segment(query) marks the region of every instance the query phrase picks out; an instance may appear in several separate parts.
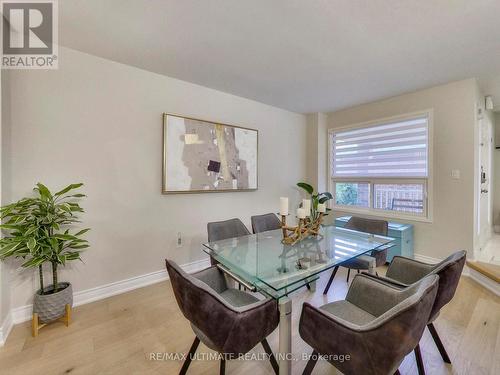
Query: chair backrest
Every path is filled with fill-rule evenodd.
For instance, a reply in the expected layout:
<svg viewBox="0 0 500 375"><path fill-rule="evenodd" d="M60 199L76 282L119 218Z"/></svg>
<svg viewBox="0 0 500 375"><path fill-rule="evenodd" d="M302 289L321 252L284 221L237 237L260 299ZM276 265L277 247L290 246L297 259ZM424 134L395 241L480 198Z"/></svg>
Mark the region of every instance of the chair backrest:
<svg viewBox="0 0 500 375"><path fill-rule="evenodd" d="M379 220L369 219L358 217L352 216L343 228L355 230L372 234L377 235L387 236L388 232L388 222L384 220ZM376 259L376 266L378 267L386 263L388 249L384 249L382 250L373 250L370 255Z"/></svg>
<svg viewBox="0 0 500 375"><path fill-rule="evenodd" d="M250 233L244 224L237 218L236 218L223 221L207 223L208 241L210 242L232 238L247 235L251 234Z"/></svg>
<svg viewBox="0 0 500 375"><path fill-rule="evenodd" d="M431 273L439 275L439 284L437 296L431 314L431 318L437 314L443 306L450 302L456 291L460 278L466 259L466 251L461 250L454 253L439 263L435 265Z"/></svg>
<svg viewBox="0 0 500 375"><path fill-rule="evenodd" d="M223 353L245 354L261 341L275 329L278 323L278 315L276 301L269 299L257 305L250 305L246 307L234 307L222 298L217 292L202 281L193 276L186 273L174 262L166 259L166 266L177 303L184 316L200 331L210 343L213 349Z"/></svg>
<svg viewBox="0 0 500 375"><path fill-rule="evenodd" d="M387 372L381 371L380 374L387 373L393 374L397 369L405 356L412 352L421 339L431 313L437 293L439 283L437 275L428 275L419 282L407 288L403 291L402 296L407 297L370 323L374 330L368 330L365 337L368 343L367 349L375 363L383 364L379 367L375 364L376 372L385 365ZM391 359L393 362L392 367L390 363Z"/></svg>
<svg viewBox="0 0 500 375"><path fill-rule="evenodd" d="M257 233L274 230L281 229L281 222L278 218L274 213L269 213L267 214L251 216L251 221L253 233Z"/></svg>
<svg viewBox="0 0 500 375"><path fill-rule="evenodd" d="M412 285L403 290L390 286L392 296L386 301L390 308L371 312L377 317L370 322L362 325L352 325L342 319L334 319L325 312L304 302L299 328L300 335L305 341L321 354L326 355L349 353L351 360L342 362L334 359L329 362L343 373L350 374L374 374L378 375L393 374L406 356L411 352L419 342L425 328L437 293L438 279L437 275L428 275L419 282ZM361 282L362 298L375 298L371 295L374 290L370 288L370 281L366 275L356 275L354 281Z"/></svg>
<svg viewBox="0 0 500 375"><path fill-rule="evenodd" d="M344 227L344 228L349 229L355 230L372 234L377 235L387 236L388 232L388 222L384 220L369 219L358 217L352 216L348 221Z"/></svg>

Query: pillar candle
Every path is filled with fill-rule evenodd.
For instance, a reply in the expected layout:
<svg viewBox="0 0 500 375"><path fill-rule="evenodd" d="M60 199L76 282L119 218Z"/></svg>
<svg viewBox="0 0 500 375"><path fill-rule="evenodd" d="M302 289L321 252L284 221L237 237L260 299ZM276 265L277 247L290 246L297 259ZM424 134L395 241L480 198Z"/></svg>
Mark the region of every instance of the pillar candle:
<svg viewBox="0 0 500 375"><path fill-rule="evenodd" d="M320 213L325 213L326 211L326 205L323 203L319 203L317 207L317 211Z"/></svg>
<svg viewBox="0 0 500 375"><path fill-rule="evenodd" d="M311 210L311 200L307 199L304 199L302 202L302 207L305 211L306 212L306 216L310 216Z"/></svg>
<svg viewBox="0 0 500 375"><path fill-rule="evenodd" d="M280 197L280 215L283 216L287 216L289 213L289 202L288 197Z"/></svg>
<svg viewBox="0 0 500 375"><path fill-rule="evenodd" d="M298 208L297 211L297 218L302 219L304 219L306 217L306 213L305 209L302 208Z"/></svg>

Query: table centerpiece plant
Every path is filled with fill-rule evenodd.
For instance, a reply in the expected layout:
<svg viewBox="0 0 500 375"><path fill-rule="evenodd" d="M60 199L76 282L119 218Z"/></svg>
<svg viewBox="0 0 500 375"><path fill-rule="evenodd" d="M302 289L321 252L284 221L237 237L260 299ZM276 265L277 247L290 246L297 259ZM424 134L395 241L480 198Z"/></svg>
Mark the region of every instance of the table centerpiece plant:
<svg viewBox="0 0 500 375"><path fill-rule="evenodd" d="M326 204L330 200L334 198L330 192L324 192L320 193L318 192L314 193L314 187L308 183L302 182L298 182L297 186L305 191L309 196L311 200L311 210L310 217L312 221L317 220L319 216L318 205L321 204ZM326 212L324 213L325 217L331 209L326 206Z"/></svg>

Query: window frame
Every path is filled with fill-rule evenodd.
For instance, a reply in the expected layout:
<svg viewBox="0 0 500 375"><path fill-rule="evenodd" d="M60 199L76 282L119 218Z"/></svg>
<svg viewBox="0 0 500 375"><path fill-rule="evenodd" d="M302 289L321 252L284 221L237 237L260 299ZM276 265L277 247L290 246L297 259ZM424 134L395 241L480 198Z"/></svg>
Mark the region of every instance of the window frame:
<svg viewBox="0 0 500 375"><path fill-rule="evenodd" d="M433 109L426 110L372 120L365 122L352 124L347 126L330 128L328 130L328 156L327 160L328 176L328 185L329 189L335 196L329 203L330 208L336 211L397 219L414 221L429 222L433 222ZM428 134L427 159L428 176L426 177L367 177L335 177L332 175L333 147L332 143L333 133L340 131L352 130L367 127L384 124L385 123L409 120L423 116L427 117ZM424 209L422 214L378 209L374 208L374 185L377 184L423 184L424 192ZM360 206L344 205L336 205L336 182L369 183L369 207L365 208Z"/></svg>

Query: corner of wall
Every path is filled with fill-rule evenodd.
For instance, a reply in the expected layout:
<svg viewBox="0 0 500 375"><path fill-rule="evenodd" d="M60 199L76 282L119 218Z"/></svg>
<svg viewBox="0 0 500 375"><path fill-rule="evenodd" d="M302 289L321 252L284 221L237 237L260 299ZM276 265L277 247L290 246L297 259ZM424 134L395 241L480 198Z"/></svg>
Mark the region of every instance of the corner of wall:
<svg viewBox="0 0 500 375"><path fill-rule="evenodd" d="M0 346L2 346L6 339L13 325L10 312L11 305L10 290L10 284L8 268L4 262L0 262ZM3 119L4 113L5 98L4 94L6 89L7 89L5 79L2 70L0 70L0 150L0 207L5 203L4 194L5 192L3 188L5 183L4 174L5 171L4 164L7 160L3 157L5 152L5 139L2 137L6 135L3 131L4 123Z"/></svg>
<svg viewBox="0 0 500 375"><path fill-rule="evenodd" d="M323 113L313 113L307 115L307 135L306 139L307 143L307 179L316 187L318 191L325 191L328 189L327 176L327 155L328 151L327 126L327 116Z"/></svg>

